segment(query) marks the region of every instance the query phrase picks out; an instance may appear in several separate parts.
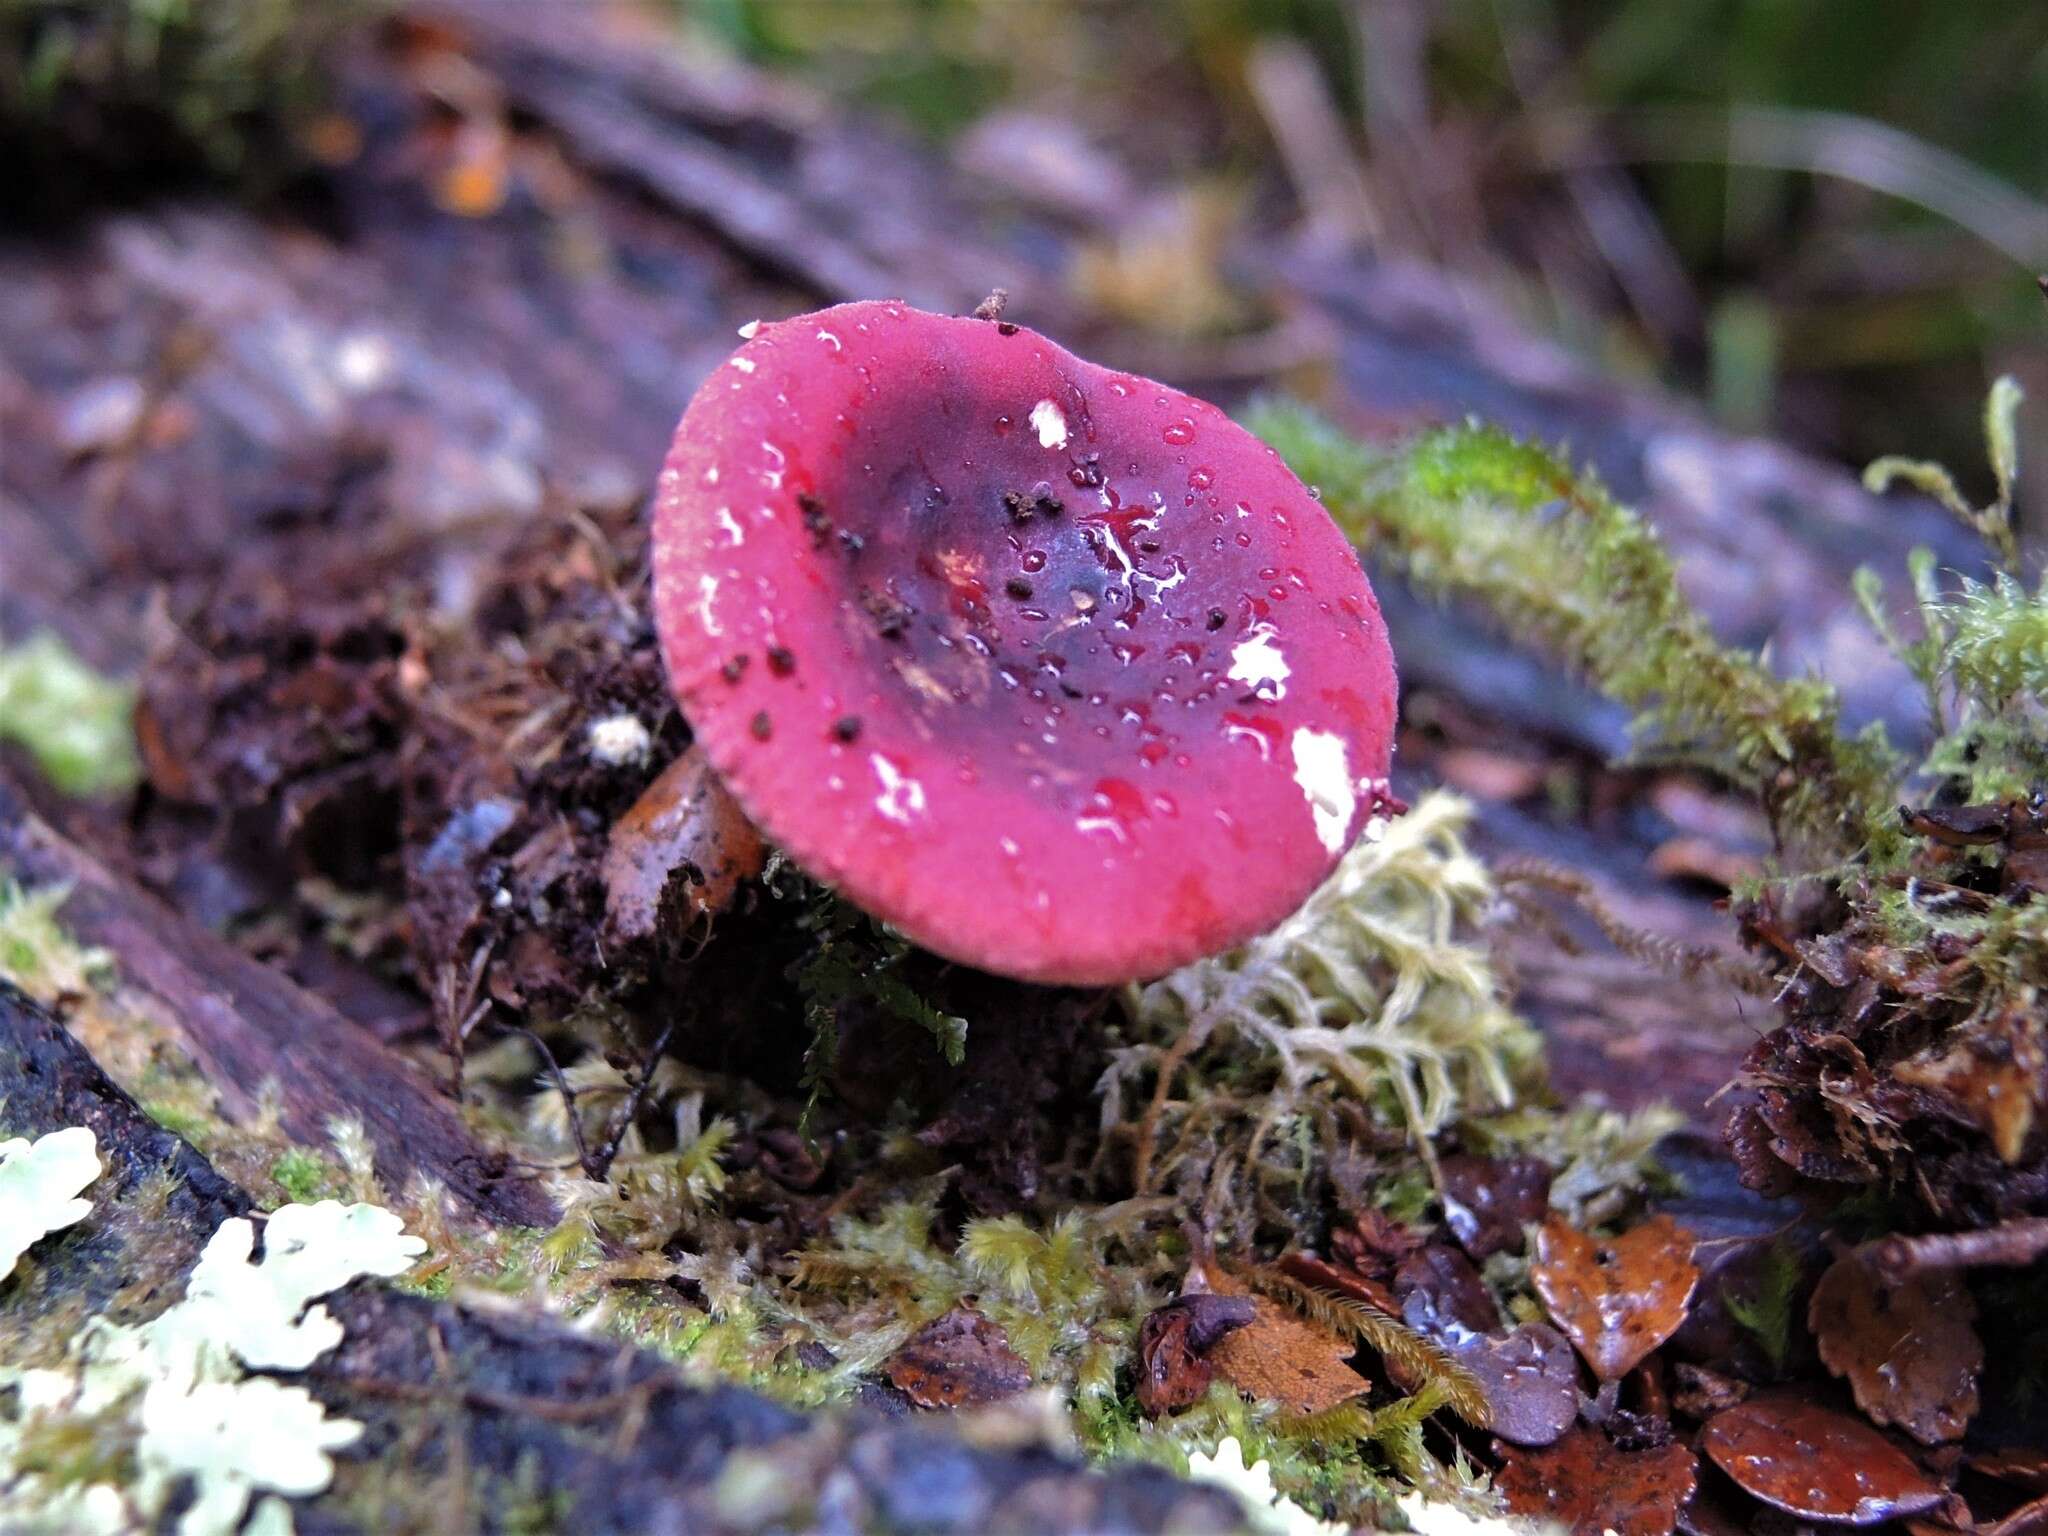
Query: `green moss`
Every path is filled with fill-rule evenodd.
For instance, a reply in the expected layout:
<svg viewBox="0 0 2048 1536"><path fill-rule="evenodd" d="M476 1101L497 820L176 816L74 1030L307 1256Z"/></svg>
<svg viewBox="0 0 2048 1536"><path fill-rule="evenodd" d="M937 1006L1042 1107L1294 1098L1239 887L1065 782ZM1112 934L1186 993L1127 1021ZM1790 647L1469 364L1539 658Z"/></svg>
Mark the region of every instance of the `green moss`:
<svg viewBox="0 0 2048 1536"><path fill-rule="evenodd" d="M1816 678L1779 678L1753 653L1722 645L1679 587L1670 557L1655 533L1597 482L1546 449L1480 425L1432 431L1396 449L1361 445L1299 405L1269 401L1252 409L1246 424L1280 451L1301 478L1320 487L1333 516L1359 544L1433 594L1477 600L1516 638L1545 649L1635 713L1636 732L1646 748L1698 762L1757 796L1783 840L1820 862L1897 847L1896 822L1886 820L1904 764L1878 729L1846 736L1834 687Z"/></svg>
<svg viewBox="0 0 2048 1536"><path fill-rule="evenodd" d="M139 775L132 725L135 692L132 684L108 680L88 667L54 634L40 631L18 646L0 645L0 740L14 742L26 750L45 776L63 793L80 796L110 795L132 787Z"/></svg>
<svg viewBox="0 0 2048 1536"><path fill-rule="evenodd" d="M1790 1356L1796 1325L1795 1305L1805 1268L1795 1245L1781 1239L1770 1245L1753 1294L1741 1294L1724 1285L1721 1298L1730 1316L1755 1339L1774 1370L1782 1371Z"/></svg>
<svg viewBox="0 0 2048 1536"><path fill-rule="evenodd" d="M111 959L105 950L78 945L58 921L58 914L69 895L68 887L58 886L27 890L11 879L0 877L0 973L25 992L47 1003L95 992L111 978Z"/></svg>
<svg viewBox="0 0 2048 1536"><path fill-rule="evenodd" d="M294 1147L287 1149L270 1167L270 1178L287 1201L308 1204L333 1196L338 1191L339 1181L330 1167L318 1154L304 1148Z"/></svg>
<svg viewBox="0 0 2048 1536"><path fill-rule="evenodd" d="M68 157L117 171L184 168L188 164L224 177L276 171L291 128L304 123L324 96L321 58L344 29L363 24L384 8L373 0L98 0L0 0L0 136L11 134L31 153L53 165Z"/></svg>

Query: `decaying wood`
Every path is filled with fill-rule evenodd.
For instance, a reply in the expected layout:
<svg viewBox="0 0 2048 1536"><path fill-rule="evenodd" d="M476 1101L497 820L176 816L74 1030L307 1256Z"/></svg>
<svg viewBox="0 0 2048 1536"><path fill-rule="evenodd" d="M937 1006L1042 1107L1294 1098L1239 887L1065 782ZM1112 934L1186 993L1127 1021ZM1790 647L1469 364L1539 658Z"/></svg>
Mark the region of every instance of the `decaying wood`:
<svg viewBox="0 0 2048 1536"><path fill-rule="evenodd" d="M476 1217L495 1224L547 1225L555 1218L552 1203L534 1182L475 1141L449 1103L417 1070L330 1004L183 917L113 872L34 814L18 791L0 776L0 868L22 883L68 889L62 920L80 943L105 947L115 956L122 983L151 998L161 1016L176 1030L233 1116L253 1114L266 1087L279 1093L285 1129L306 1144L325 1144L330 1120L345 1116L361 1120L375 1150L378 1174L389 1187L405 1188L417 1174L432 1177Z"/></svg>
<svg viewBox="0 0 2048 1536"><path fill-rule="evenodd" d="M342 1532L387 1529L404 1509L419 1529L502 1529L545 1509L548 1528L598 1533L690 1532L713 1536L776 1524L775 1499L832 1511L849 1528L971 1533L989 1529L997 1514L1012 1528L1091 1532L1226 1532L1240 1525L1233 1498L1142 1465L1096 1474L1019 1432L1015 1444L971 1446L928 1425L861 1412L804 1416L739 1387L694 1388L667 1362L530 1312L507 1316L359 1284L329 1301L345 1341L301 1379L334 1410L366 1423L361 1451L345 1453L335 1491L312 1502L300 1528ZM89 1297L133 1292L126 1256L144 1247L194 1255L221 1220L251 1211L251 1201L178 1138L151 1122L50 1016L20 993L0 983L0 1095L11 1130L37 1136L73 1123L91 1125L109 1172L89 1191L97 1210L85 1225L36 1251L51 1281ZM164 1170L173 1177L169 1197L139 1210L138 1189ZM176 1300L160 1286L139 1302Z"/></svg>

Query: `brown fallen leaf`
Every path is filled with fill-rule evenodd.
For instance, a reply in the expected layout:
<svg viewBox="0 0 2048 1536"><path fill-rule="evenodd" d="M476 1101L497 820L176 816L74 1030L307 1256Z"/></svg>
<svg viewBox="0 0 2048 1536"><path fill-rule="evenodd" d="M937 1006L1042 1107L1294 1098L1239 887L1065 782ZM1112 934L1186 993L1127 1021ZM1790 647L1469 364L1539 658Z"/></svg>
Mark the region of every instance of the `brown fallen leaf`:
<svg viewBox="0 0 2048 1536"><path fill-rule="evenodd" d="M714 916L726 907L739 883L761 872L766 852L759 835L710 768L702 753L693 746L667 767L613 825L603 863L607 923L613 935L622 939L646 938L655 932L665 892L677 883L687 917Z"/></svg>
<svg viewBox="0 0 2048 1536"><path fill-rule="evenodd" d="M1300 1317L1267 1296L1250 1296L1255 1311L1252 1322L1221 1337L1207 1354L1214 1369L1239 1390L1256 1399L1278 1402L1290 1412L1304 1415L1322 1412L1365 1393L1370 1383L1348 1364L1356 1344ZM1206 1289L1225 1296L1248 1296L1244 1285L1217 1269L1198 1264L1192 1267L1182 1293Z"/></svg>
<svg viewBox="0 0 2048 1536"><path fill-rule="evenodd" d="M1393 1290L1400 1299L1402 1320L1418 1332L1451 1344L1501 1327L1500 1308L1473 1263L1461 1250L1445 1243L1431 1243L1402 1259L1394 1275Z"/></svg>
<svg viewBox="0 0 2048 1536"><path fill-rule="evenodd" d="M1949 1043L1897 1064L1895 1075L1899 1081L1935 1094L1984 1132L2006 1164L2021 1163L2035 1130L2037 1108L2048 1091L2048 1055L2029 1009L2015 1007L1976 1025Z"/></svg>
<svg viewBox="0 0 2048 1536"><path fill-rule="evenodd" d="M1401 1311L1399 1300L1383 1280L1365 1275L1348 1265L1332 1264L1310 1253L1293 1252L1282 1255L1275 1263L1281 1272L1312 1289L1334 1293L1367 1304L1392 1317L1398 1317Z"/></svg>
<svg viewBox="0 0 2048 1536"><path fill-rule="evenodd" d="M1507 1459L1495 1482L1512 1515L1555 1521L1575 1536L1670 1536L1676 1527L1679 1510L1693 1492L1698 1471L1693 1453L1678 1442L1637 1450L1623 1450L1598 1429L1580 1425L1546 1448L1513 1450L1501 1447Z"/></svg>
<svg viewBox="0 0 2048 1536"><path fill-rule="evenodd" d="M1894 1287L1884 1285L1855 1252L1837 1258L1821 1278L1809 1303L1808 1320L1825 1366L1848 1381L1858 1405L1875 1424L1896 1426L1927 1446L1959 1439L1979 1406L1978 1382L1985 1350L1973 1324L1976 1312L1970 1293L1955 1270L1925 1271Z"/></svg>
<svg viewBox="0 0 2048 1536"><path fill-rule="evenodd" d="M2012 1511L1994 1524L1975 1527L1975 1536L2041 1536L2048 1531L2048 1496L2032 1501Z"/></svg>
<svg viewBox="0 0 2048 1536"><path fill-rule="evenodd" d="M1372 1208L1367 1208L1353 1215L1349 1225L1331 1231L1331 1246L1334 1257L1369 1277L1386 1279L1402 1258L1422 1245L1425 1240L1422 1234Z"/></svg>
<svg viewBox="0 0 2048 1536"><path fill-rule="evenodd" d="M1695 1364L1680 1362L1673 1367L1678 1385L1672 1396L1672 1406L1678 1412L1696 1420L1704 1420L1745 1400L1751 1391L1749 1383Z"/></svg>
<svg viewBox="0 0 2048 1536"><path fill-rule="evenodd" d="M1973 1472L2036 1494L2048 1494L2048 1448L2007 1447L1976 1453L1966 1458L1966 1464Z"/></svg>
<svg viewBox="0 0 2048 1536"><path fill-rule="evenodd" d="M1693 1235L1662 1214L1614 1240L1595 1239L1552 1217L1540 1231L1530 1279L1547 1310L1602 1381L1620 1380L1666 1340L1683 1324L1700 1273L1692 1258Z"/></svg>
<svg viewBox="0 0 2048 1536"><path fill-rule="evenodd" d="M1479 1261L1499 1252L1519 1253L1525 1245L1526 1228L1542 1221L1548 1213L1553 1170L1542 1160L1528 1157L1496 1158L1457 1153L1440 1161L1445 1219L1453 1235L1472 1258Z"/></svg>
<svg viewBox="0 0 2048 1536"><path fill-rule="evenodd" d="M1184 1295L1150 1312L1140 1326L1136 1395L1143 1413L1152 1418L1186 1409L1201 1398L1215 1376L1215 1366L1208 1357L1215 1344L1229 1332L1252 1323L1257 1311L1250 1297L1198 1292Z"/></svg>
<svg viewBox="0 0 2048 1536"><path fill-rule="evenodd" d="M1577 1359L1569 1342L1549 1325L1539 1322L1522 1325L1509 1333L1469 1339L1450 1348L1454 1359L1478 1381L1490 1410L1489 1426L1500 1439L1522 1447L1540 1447L1555 1443L1577 1420L1580 1398Z"/></svg>
<svg viewBox="0 0 2048 1536"><path fill-rule="evenodd" d="M1791 1393L1762 1394L1716 1415L1701 1432L1700 1449L1743 1490L1768 1505L1803 1518L1855 1525L1872 1524L1930 1510L1948 1496L1893 1441L1864 1422Z"/></svg>
<svg viewBox="0 0 2048 1536"><path fill-rule="evenodd" d="M921 1329L883 1363L882 1370L890 1382L923 1409L950 1409L994 1402L1029 1390L1035 1378L1027 1362L1010 1348L1002 1327L970 1307L958 1306Z"/></svg>

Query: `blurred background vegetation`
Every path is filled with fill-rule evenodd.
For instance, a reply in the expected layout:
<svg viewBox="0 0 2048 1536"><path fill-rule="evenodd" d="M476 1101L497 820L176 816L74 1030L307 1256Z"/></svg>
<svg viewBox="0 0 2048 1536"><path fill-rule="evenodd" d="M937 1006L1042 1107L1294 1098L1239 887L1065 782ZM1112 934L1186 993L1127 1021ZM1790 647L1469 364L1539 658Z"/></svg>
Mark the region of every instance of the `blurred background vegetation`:
<svg viewBox="0 0 2048 1536"><path fill-rule="evenodd" d="M699 53L785 74L898 121L970 170L1037 185L1031 209L1073 214L1074 285L1099 312L1152 330L1221 335L1254 323L1232 265L1281 231L1312 248L1425 260L1473 283L1610 374L1692 393L1734 428L1774 433L1856 464L1900 447L1971 463L1986 380L2007 371L2048 401L2048 314L2032 278L2048 268L2048 5L2039 0L639 0L660 7ZM343 24L402 7L400 0L0 0L0 145L9 165L62 165L61 181L159 185L183 163L251 186L279 180L276 110L318 100L318 50ZM59 131L66 155L20 155L8 146L27 128Z"/></svg>
<svg viewBox="0 0 2048 1536"><path fill-rule="evenodd" d="M1729 425L1780 434L1857 463L1907 442L1971 461L1985 380L2006 370L2048 397L2048 314L2032 278L2048 266L2048 8L2037 0L1152 0L676 0L681 22L708 43L899 117L924 136L972 155L993 115L1045 117L1103 160L1109 187L1181 187L1207 222L1255 230L1295 211L1276 206L1276 186L1317 189L1308 215L1382 253L1423 257L1479 281L1606 370L1696 393Z"/></svg>

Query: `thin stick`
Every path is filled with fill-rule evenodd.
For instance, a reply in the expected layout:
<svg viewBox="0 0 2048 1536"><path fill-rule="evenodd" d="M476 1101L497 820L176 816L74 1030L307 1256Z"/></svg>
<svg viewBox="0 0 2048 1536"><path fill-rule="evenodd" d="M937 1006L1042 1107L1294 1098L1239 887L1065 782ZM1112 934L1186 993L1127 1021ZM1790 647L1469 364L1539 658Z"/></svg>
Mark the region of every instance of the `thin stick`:
<svg viewBox="0 0 2048 1536"><path fill-rule="evenodd" d="M587 1178L600 1179L604 1175L595 1168L580 1121L577 1093L569 1084L556 1058L542 1037L529 1026L518 1026L514 1032L528 1038L537 1049L556 1089L564 1101L568 1123L577 1153L577 1160Z"/></svg>
<svg viewBox="0 0 2048 1536"><path fill-rule="evenodd" d="M1858 1253L1882 1280L1895 1287L1923 1272L1973 1267L2025 1267L2048 1254L2048 1218L2028 1218L2013 1220L1973 1232L1912 1237L1895 1234L1864 1246Z"/></svg>
<svg viewBox="0 0 2048 1536"><path fill-rule="evenodd" d="M590 1177L601 1180L607 1176L625 1136L642 1108L651 1087L654 1072L676 1029L676 1020L672 1015L657 1036L625 1101L613 1119L607 1138L598 1155Z"/></svg>

